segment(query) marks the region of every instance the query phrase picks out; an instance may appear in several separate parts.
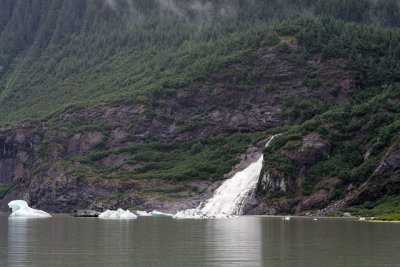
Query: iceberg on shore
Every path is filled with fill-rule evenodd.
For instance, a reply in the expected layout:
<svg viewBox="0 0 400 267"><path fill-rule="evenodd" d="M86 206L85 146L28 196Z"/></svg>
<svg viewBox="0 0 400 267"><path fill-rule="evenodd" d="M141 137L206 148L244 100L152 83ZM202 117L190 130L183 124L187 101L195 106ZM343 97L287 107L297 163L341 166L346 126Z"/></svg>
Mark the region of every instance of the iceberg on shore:
<svg viewBox="0 0 400 267"><path fill-rule="evenodd" d="M49 214L41 210L34 209L29 207L26 201L22 200L15 200L8 203L9 208L13 209L12 210L10 217L15 217L36 218L46 218L53 217Z"/></svg>
<svg viewBox="0 0 400 267"><path fill-rule="evenodd" d="M123 209L118 209L117 211L107 210L106 211L101 213L99 216L100 219L136 219L137 217L136 215L132 213L128 210L124 211Z"/></svg>

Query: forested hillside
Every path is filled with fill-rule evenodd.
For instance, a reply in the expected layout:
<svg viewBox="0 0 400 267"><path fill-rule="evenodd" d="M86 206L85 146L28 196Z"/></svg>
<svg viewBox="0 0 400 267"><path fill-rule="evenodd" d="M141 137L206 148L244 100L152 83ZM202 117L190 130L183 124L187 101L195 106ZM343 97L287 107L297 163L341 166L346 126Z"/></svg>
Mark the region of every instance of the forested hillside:
<svg viewBox="0 0 400 267"><path fill-rule="evenodd" d="M238 161L238 156L251 145L262 146L259 142L276 133L281 133L264 153L264 172L259 181L257 203L248 209L253 213L299 213L327 208L326 213L346 208L356 212L374 215L384 213L400 212L399 161L391 159L398 156L400 121L400 46L400 2L396 0L298 0L265 1L251 0L218 1L196 0L185 1L163 0L142 1L136 0L0 0L0 125L0 143L4 148L0 158L0 197L28 196L32 204L63 212L75 207L99 208L119 205L144 207L163 202L194 198L207 190L208 184L223 178Z"/></svg>
<svg viewBox="0 0 400 267"><path fill-rule="evenodd" d="M235 61L240 61L243 54L259 47L276 43L277 34L300 34L299 29L305 21L279 27L279 21L290 20L300 17L313 20L318 15L329 15L347 21L365 22L385 26L400 26L400 15L397 1L346 1L342 0L318 1L215 1L171 1L167 0L145 1L96 0L88 1L62 1L58 0L46 1L33 0L27 1L2 0L0 18L1 112L0 121L4 123L21 121L27 119L41 119L55 111L70 104L90 105L100 101L115 101L144 102L150 109L158 99L176 93L180 88L191 87L204 80L212 73ZM333 38L318 21L307 34L317 35L305 47L311 52L316 52L324 47L326 56L335 55L336 51L345 52L340 45L355 46L340 39ZM390 44L386 44L384 48L390 48Z"/></svg>

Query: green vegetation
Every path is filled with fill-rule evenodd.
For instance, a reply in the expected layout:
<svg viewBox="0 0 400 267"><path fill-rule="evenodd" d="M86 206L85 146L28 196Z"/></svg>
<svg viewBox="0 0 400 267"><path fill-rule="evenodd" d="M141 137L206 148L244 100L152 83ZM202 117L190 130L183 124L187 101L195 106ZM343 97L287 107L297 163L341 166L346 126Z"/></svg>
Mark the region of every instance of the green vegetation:
<svg viewBox="0 0 400 267"><path fill-rule="evenodd" d="M8 192L16 185L13 183L9 183L11 184L4 184L0 185L0 199L2 199L5 195Z"/></svg>
<svg viewBox="0 0 400 267"><path fill-rule="evenodd" d="M400 16L398 2L389 0L369 1L348 0L256 1L244 4L240 1L205 1L198 3L191 1L154 1L121 0L107 1L67 1L1 0L0 41L0 124L26 120L38 120L45 119L52 114L61 114L88 107L103 101L145 103L149 115L158 100L173 95L179 90L191 90L208 79L211 74L225 68L230 64L240 62L258 63L252 52L260 47L278 45L278 36L293 35L305 49L303 55L320 52L322 60L341 57L350 59L347 64L348 69L364 72L362 83L378 84L384 81L397 81L399 31L346 22L352 21L388 27L400 26ZM254 78L258 75L251 69L245 69L240 73L235 74L225 88L236 90L251 90ZM322 85L316 73L310 72L305 84L312 90ZM304 58L290 58L290 48L283 42L278 49L291 60L304 65Z"/></svg>
<svg viewBox="0 0 400 267"><path fill-rule="evenodd" d="M107 179L152 179L152 178L176 181L182 180L203 179L221 179L224 174L228 173L237 162L236 156L241 153L245 152L249 145L254 144L268 136L270 131L251 134L238 133L232 134L221 134L214 137L204 138L198 138L191 141L183 142L160 143L156 142L146 143L133 143L124 147L115 150L97 151L82 157L72 157L63 161L64 166L68 167L73 169L72 173L76 177L82 178L89 177L101 177ZM121 154L127 154L132 155L123 162L128 166L132 166L133 170L125 170L119 166L103 166L100 161L111 155L118 155ZM75 163L79 163L79 167L76 167Z"/></svg>
<svg viewBox="0 0 400 267"><path fill-rule="evenodd" d="M169 193L167 194L176 193L189 189L185 186L174 186L172 187L152 187L144 189L139 190L138 192L145 193L156 193L154 192L163 193Z"/></svg>
<svg viewBox="0 0 400 267"><path fill-rule="evenodd" d="M113 195L103 196L96 199L97 200L123 200L127 198L128 196L128 194L124 193L120 193L122 194L117 194Z"/></svg>
<svg viewBox="0 0 400 267"><path fill-rule="evenodd" d="M368 216L377 216L391 214L395 213L398 214L400 213L400 195L388 195L376 201L368 201L360 205L348 208L343 211L349 212L353 215Z"/></svg>
<svg viewBox="0 0 400 267"><path fill-rule="evenodd" d="M400 221L400 214L387 214L385 215L381 215L373 218L373 220L384 221Z"/></svg>
<svg viewBox="0 0 400 267"><path fill-rule="evenodd" d="M42 172L47 172L45 171L49 170L52 165L52 163L48 162L45 163L41 165L33 171L33 174L36 175Z"/></svg>
<svg viewBox="0 0 400 267"><path fill-rule="evenodd" d="M282 132L264 152L267 168L293 181L304 174L303 195L314 194L322 178L338 178L340 183L331 200L341 198L349 187L356 188L372 177L377 166L389 147L399 140L400 120L399 98L400 94L400 6L398 0L324 0L238 1L116 0L111 1L75 0L0 0L0 126L28 120L37 124L44 121L48 122L51 135L41 131L33 133L43 139L37 152L44 164L32 171L34 175L47 171L52 165L51 150L56 149L65 153L65 144L55 132L64 133L69 138L78 133L100 132L103 138L92 146L89 154L78 157L63 157L63 163L77 179L92 177L108 179L163 179L173 181L192 179L221 179L236 162L236 156L252 144L276 132ZM121 140L123 147L113 148L110 131L122 126L119 122L111 124L84 116L71 118L65 114L90 109L96 114L104 105L139 104L144 107L145 120L130 119L132 129L137 123L146 128L157 115L156 108L167 106L167 100L181 93L205 91L206 96L214 97L222 93L253 93L259 87L269 93L281 109L282 125L297 125L265 132L224 134L179 142L160 143L154 135L145 140L139 140L131 133ZM300 78L296 88L288 88L270 81L261 84L263 67L273 68L277 60L285 60L297 66ZM204 107L199 115L189 118L178 118L171 114L162 114L158 119L179 125L181 135L203 128L217 126L206 115L220 106ZM304 137L311 132L330 144L330 150L326 151L305 168L291 156L299 150L303 159L313 154L313 147L302 147ZM394 212L398 204L394 192L384 191L386 195L375 203L358 203L355 212L376 214ZM350 77L348 81L327 80L324 74L330 76L329 63ZM242 112L255 110L250 101L238 106L233 98L220 105L225 108L236 108ZM111 155L117 156L123 154L129 155L122 166L106 166L102 161ZM279 55L267 64L259 54L260 49L277 48ZM223 84L214 91L217 82L215 76L224 78ZM0 132L1 139L13 134L8 129ZM237 129L248 128L248 123L242 123ZM279 193L268 197L278 197Z"/></svg>
<svg viewBox="0 0 400 267"><path fill-rule="evenodd" d="M290 108L290 112L284 110L284 114L289 114L295 118L308 118L313 117L298 127L294 127L278 136L271 146L264 151L268 169L276 170L285 176L293 179L297 178L299 167L286 156L284 151L293 151L293 144L298 143L307 133L317 132L322 138L330 143L332 147L331 153L326 155L318 162L308 168L303 185L303 194L310 195L317 189L315 185L324 177L338 177L344 185L352 184L357 187L370 178L384 153L393 142L399 138L400 122L400 114L391 112L390 99L400 98L400 86L388 86L378 95L361 104L337 106L328 110L328 108L320 109L320 111L327 110L316 116L320 112L312 110L318 109L318 104L308 101L289 99L283 105ZM310 116L304 115L296 115L297 105L303 105L299 110L305 114L311 114ZM295 148L299 148L298 144Z"/></svg>
<svg viewBox="0 0 400 267"><path fill-rule="evenodd" d="M284 100L282 107L283 111L282 112L283 115L288 117L294 120L300 121L301 123L314 117L315 115L320 114L329 109L330 105L329 103L320 101L316 99L308 99L304 100L298 99L291 97L289 97Z"/></svg>

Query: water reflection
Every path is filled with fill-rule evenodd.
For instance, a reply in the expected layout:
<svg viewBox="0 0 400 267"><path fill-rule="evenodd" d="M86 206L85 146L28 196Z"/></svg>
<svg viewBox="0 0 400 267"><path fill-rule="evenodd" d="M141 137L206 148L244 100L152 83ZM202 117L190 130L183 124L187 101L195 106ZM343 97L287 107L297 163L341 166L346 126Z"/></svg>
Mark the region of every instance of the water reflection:
<svg viewBox="0 0 400 267"><path fill-rule="evenodd" d="M210 220L207 222L206 233L203 241L209 244L205 260L212 266L261 266L262 250L262 227L260 218L253 218L249 221L247 217L242 217L229 220Z"/></svg>
<svg viewBox="0 0 400 267"><path fill-rule="evenodd" d="M78 264L87 265L116 266L126 266L134 263L138 266L261 266L261 255L262 239L260 218L253 218L249 220L244 217L230 220L173 220L169 218L140 218L136 220L113 220L79 219L63 216L56 216L50 219L8 218L8 265L15 266L37 265L46 266L62 265L66 266Z"/></svg>
<svg viewBox="0 0 400 267"><path fill-rule="evenodd" d="M280 220L277 218L266 218L263 222L262 232L263 238L263 254L262 256L263 266L374 266L399 266L400 254L397 248L400 246L400 241L393 238L393 235L400 234L400 225L359 222L350 220L325 218L314 221L310 218L295 218L288 222Z"/></svg>
<svg viewBox="0 0 400 267"><path fill-rule="evenodd" d="M251 217L243 217L227 220L174 220L170 218L162 218L146 217L135 220L101 220L93 218L77 218L61 215L48 219L33 219L11 218L0 215L0 266L155 266L384 266L399 266L400 254L400 238L400 224L359 223L348 220L322 219L315 221L305 218L294 218L289 221L283 221L279 218Z"/></svg>
<svg viewBox="0 0 400 267"><path fill-rule="evenodd" d="M13 217L9 217L8 220L8 264L11 266L24 266L28 264L27 255L29 254L28 235L28 228L32 219L27 218Z"/></svg>

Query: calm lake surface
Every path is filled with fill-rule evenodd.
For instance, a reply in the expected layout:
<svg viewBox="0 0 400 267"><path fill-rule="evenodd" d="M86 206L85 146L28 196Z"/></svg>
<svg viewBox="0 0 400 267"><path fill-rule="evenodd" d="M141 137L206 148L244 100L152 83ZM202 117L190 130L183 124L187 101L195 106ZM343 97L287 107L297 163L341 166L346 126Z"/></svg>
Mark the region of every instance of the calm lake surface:
<svg viewBox="0 0 400 267"><path fill-rule="evenodd" d="M136 220L122 221L91 218L74 218L67 215L56 215L49 219L28 219L8 218L8 214L0 214L0 266L400 266L400 224L359 222L346 219L321 218L314 222L311 218L293 218L289 221L283 221L278 217L267 217L245 216L239 218L226 220L175 220L171 218L140 217Z"/></svg>

